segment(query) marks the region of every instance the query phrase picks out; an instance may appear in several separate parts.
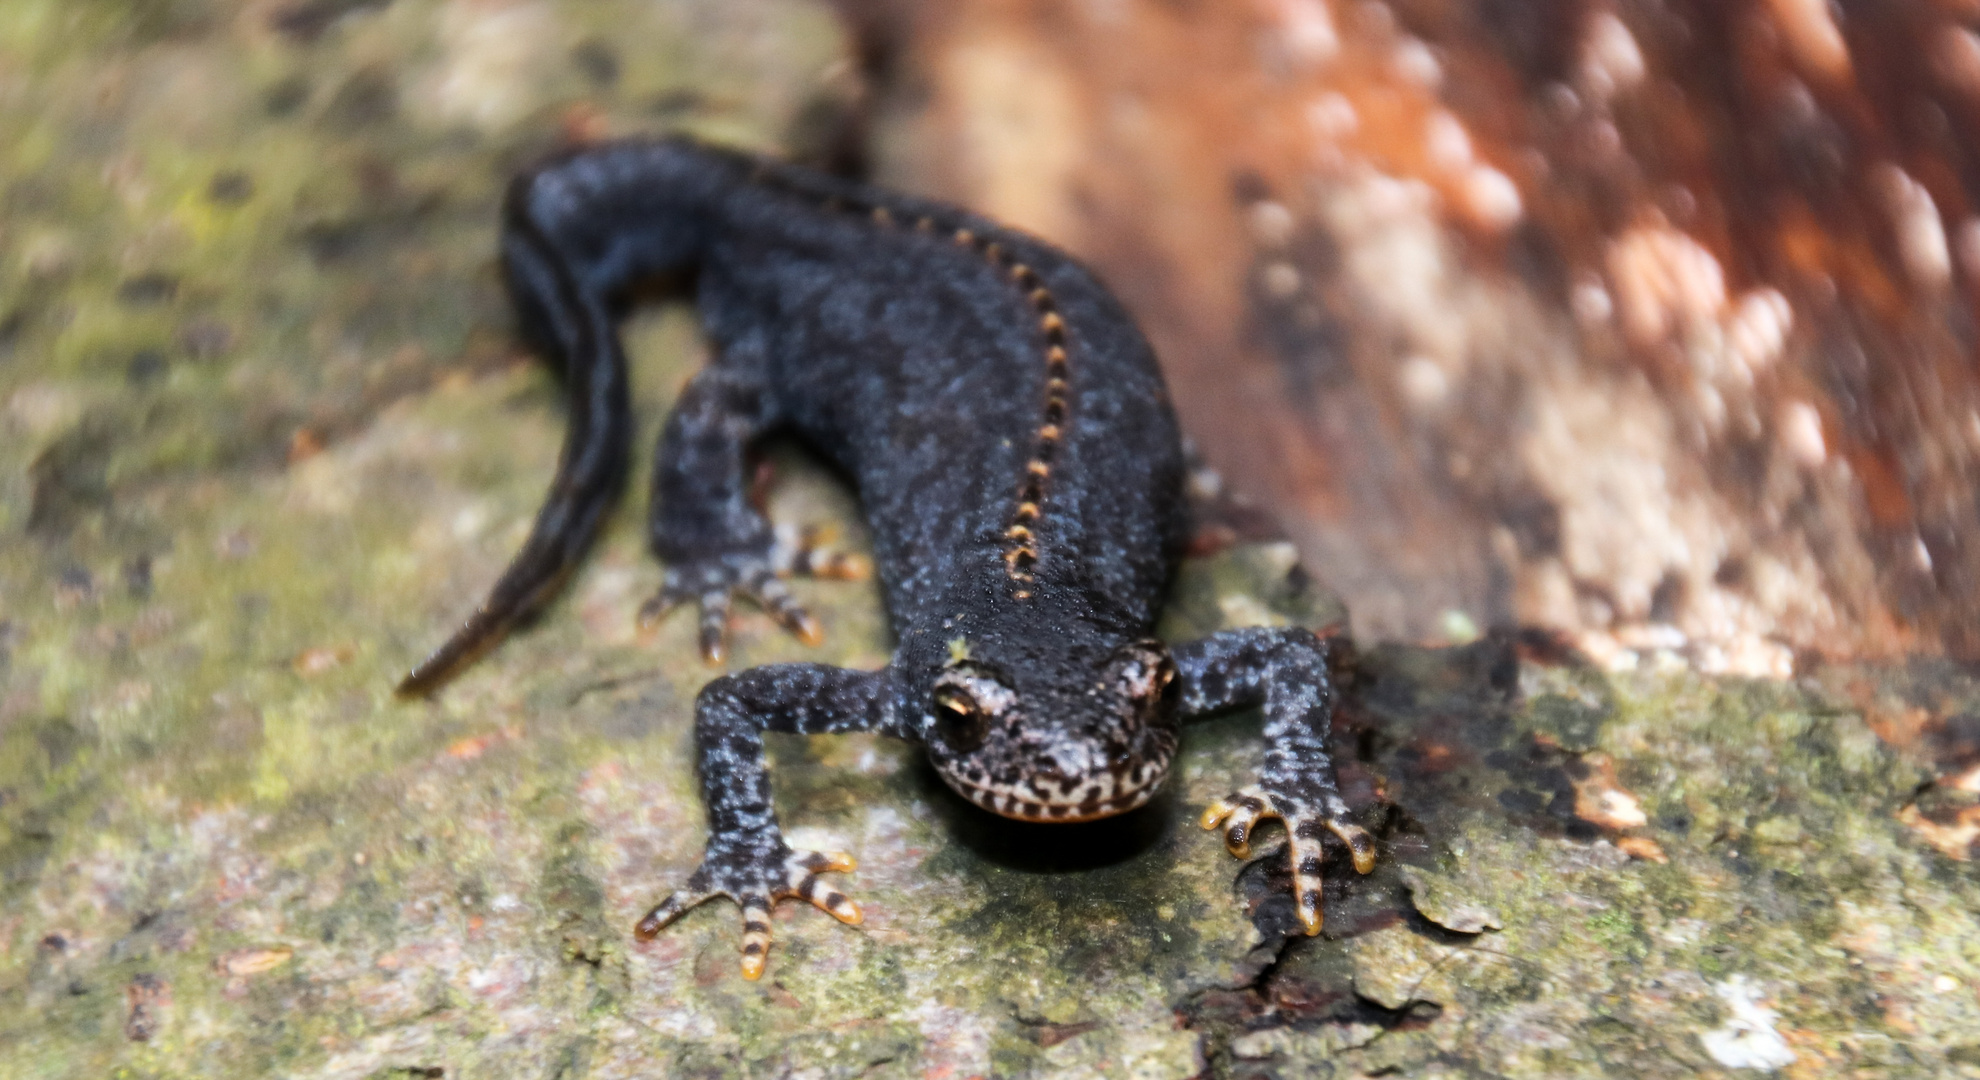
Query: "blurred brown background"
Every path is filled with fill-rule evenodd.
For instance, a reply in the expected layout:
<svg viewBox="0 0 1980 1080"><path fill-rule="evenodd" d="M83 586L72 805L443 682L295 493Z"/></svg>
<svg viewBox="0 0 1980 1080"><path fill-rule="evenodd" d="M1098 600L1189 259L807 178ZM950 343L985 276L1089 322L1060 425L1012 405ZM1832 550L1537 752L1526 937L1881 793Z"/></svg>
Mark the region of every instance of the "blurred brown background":
<svg viewBox="0 0 1980 1080"><path fill-rule="evenodd" d="M812 133L813 155L865 168L878 180L961 202L1052 238L1093 263L1141 317L1167 367L1188 431L1233 485L1267 503L1368 636L1448 640L1507 623L1560 626L1611 667L1674 653L1708 670L1785 676L1798 660L1933 653L1980 659L1975 304L1980 258L1972 132L1980 115L1980 1L1648 0L1615 4L1577 0L960 0L841 0L863 50L864 72L847 76L848 115Z"/></svg>

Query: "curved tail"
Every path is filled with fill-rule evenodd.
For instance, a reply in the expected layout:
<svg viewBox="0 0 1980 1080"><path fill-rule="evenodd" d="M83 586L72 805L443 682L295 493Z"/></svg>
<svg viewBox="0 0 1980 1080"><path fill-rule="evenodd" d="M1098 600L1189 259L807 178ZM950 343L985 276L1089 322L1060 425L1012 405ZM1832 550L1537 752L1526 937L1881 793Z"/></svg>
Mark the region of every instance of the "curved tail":
<svg viewBox="0 0 1980 1080"><path fill-rule="evenodd" d="M525 543L477 611L445 643L412 670L396 688L401 697L428 695L491 647L558 592L594 539L628 474L631 420L625 357L613 322L616 297L633 279L693 265L707 224L706 199L733 158L680 142L610 145L567 157L516 179L505 202L502 249L505 278L524 340L563 371L570 402L569 425L553 482Z"/></svg>

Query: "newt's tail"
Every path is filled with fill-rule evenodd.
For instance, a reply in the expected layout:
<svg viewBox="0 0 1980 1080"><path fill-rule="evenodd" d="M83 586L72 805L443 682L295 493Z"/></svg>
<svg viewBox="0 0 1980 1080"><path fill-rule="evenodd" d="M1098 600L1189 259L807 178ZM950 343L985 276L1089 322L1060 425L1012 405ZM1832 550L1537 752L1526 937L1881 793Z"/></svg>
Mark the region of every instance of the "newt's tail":
<svg viewBox="0 0 1980 1080"><path fill-rule="evenodd" d="M449 640L412 670L396 688L401 697L428 695L491 647L556 594L588 548L628 476L630 423L626 360L613 321L620 295L636 279L689 269L698 261L710 220L708 204L726 185L742 159L682 142L609 145L562 158L516 179L505 202L502 247L506 282L525 341L563 372L570 402L569 425L553 483L526 541L481 606Z"/></svg>

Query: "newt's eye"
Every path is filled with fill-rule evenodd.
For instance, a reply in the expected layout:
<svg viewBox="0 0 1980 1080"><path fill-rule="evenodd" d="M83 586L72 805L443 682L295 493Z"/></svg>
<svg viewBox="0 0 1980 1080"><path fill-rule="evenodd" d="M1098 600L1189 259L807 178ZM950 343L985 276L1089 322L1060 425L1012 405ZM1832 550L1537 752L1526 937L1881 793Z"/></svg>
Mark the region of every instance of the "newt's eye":
<svg viewBox="0 0 1980 1080"><path fill-rule="evenodd" d="M950 685L936 688L934 695L936 733L945 745L955 752L968 752L980 746L986 733L986 717L977 702L968 692L957 686Z"/></svg>

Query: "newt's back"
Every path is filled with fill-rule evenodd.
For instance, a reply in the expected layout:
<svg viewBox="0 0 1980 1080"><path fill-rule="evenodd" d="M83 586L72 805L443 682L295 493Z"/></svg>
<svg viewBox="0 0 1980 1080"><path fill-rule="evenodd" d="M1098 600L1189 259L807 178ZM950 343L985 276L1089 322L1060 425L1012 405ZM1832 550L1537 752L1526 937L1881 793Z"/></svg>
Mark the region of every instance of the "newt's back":
<svg viewBox="0 0 1980 1080"><path fill-rule="evenodd" d="M969 581L1020 603L1042 591L1074 591L1134 622L1150 621L1179 543L1181 464L1174 418L1150 349L1122 308L1084 268L1045 244L968 214L803 173L769 167L726 198L702 266L697 302L722 364L759 365L775 411L854 476L873 528L879 565L896 621L913 621L929 600Z"/></svg>

